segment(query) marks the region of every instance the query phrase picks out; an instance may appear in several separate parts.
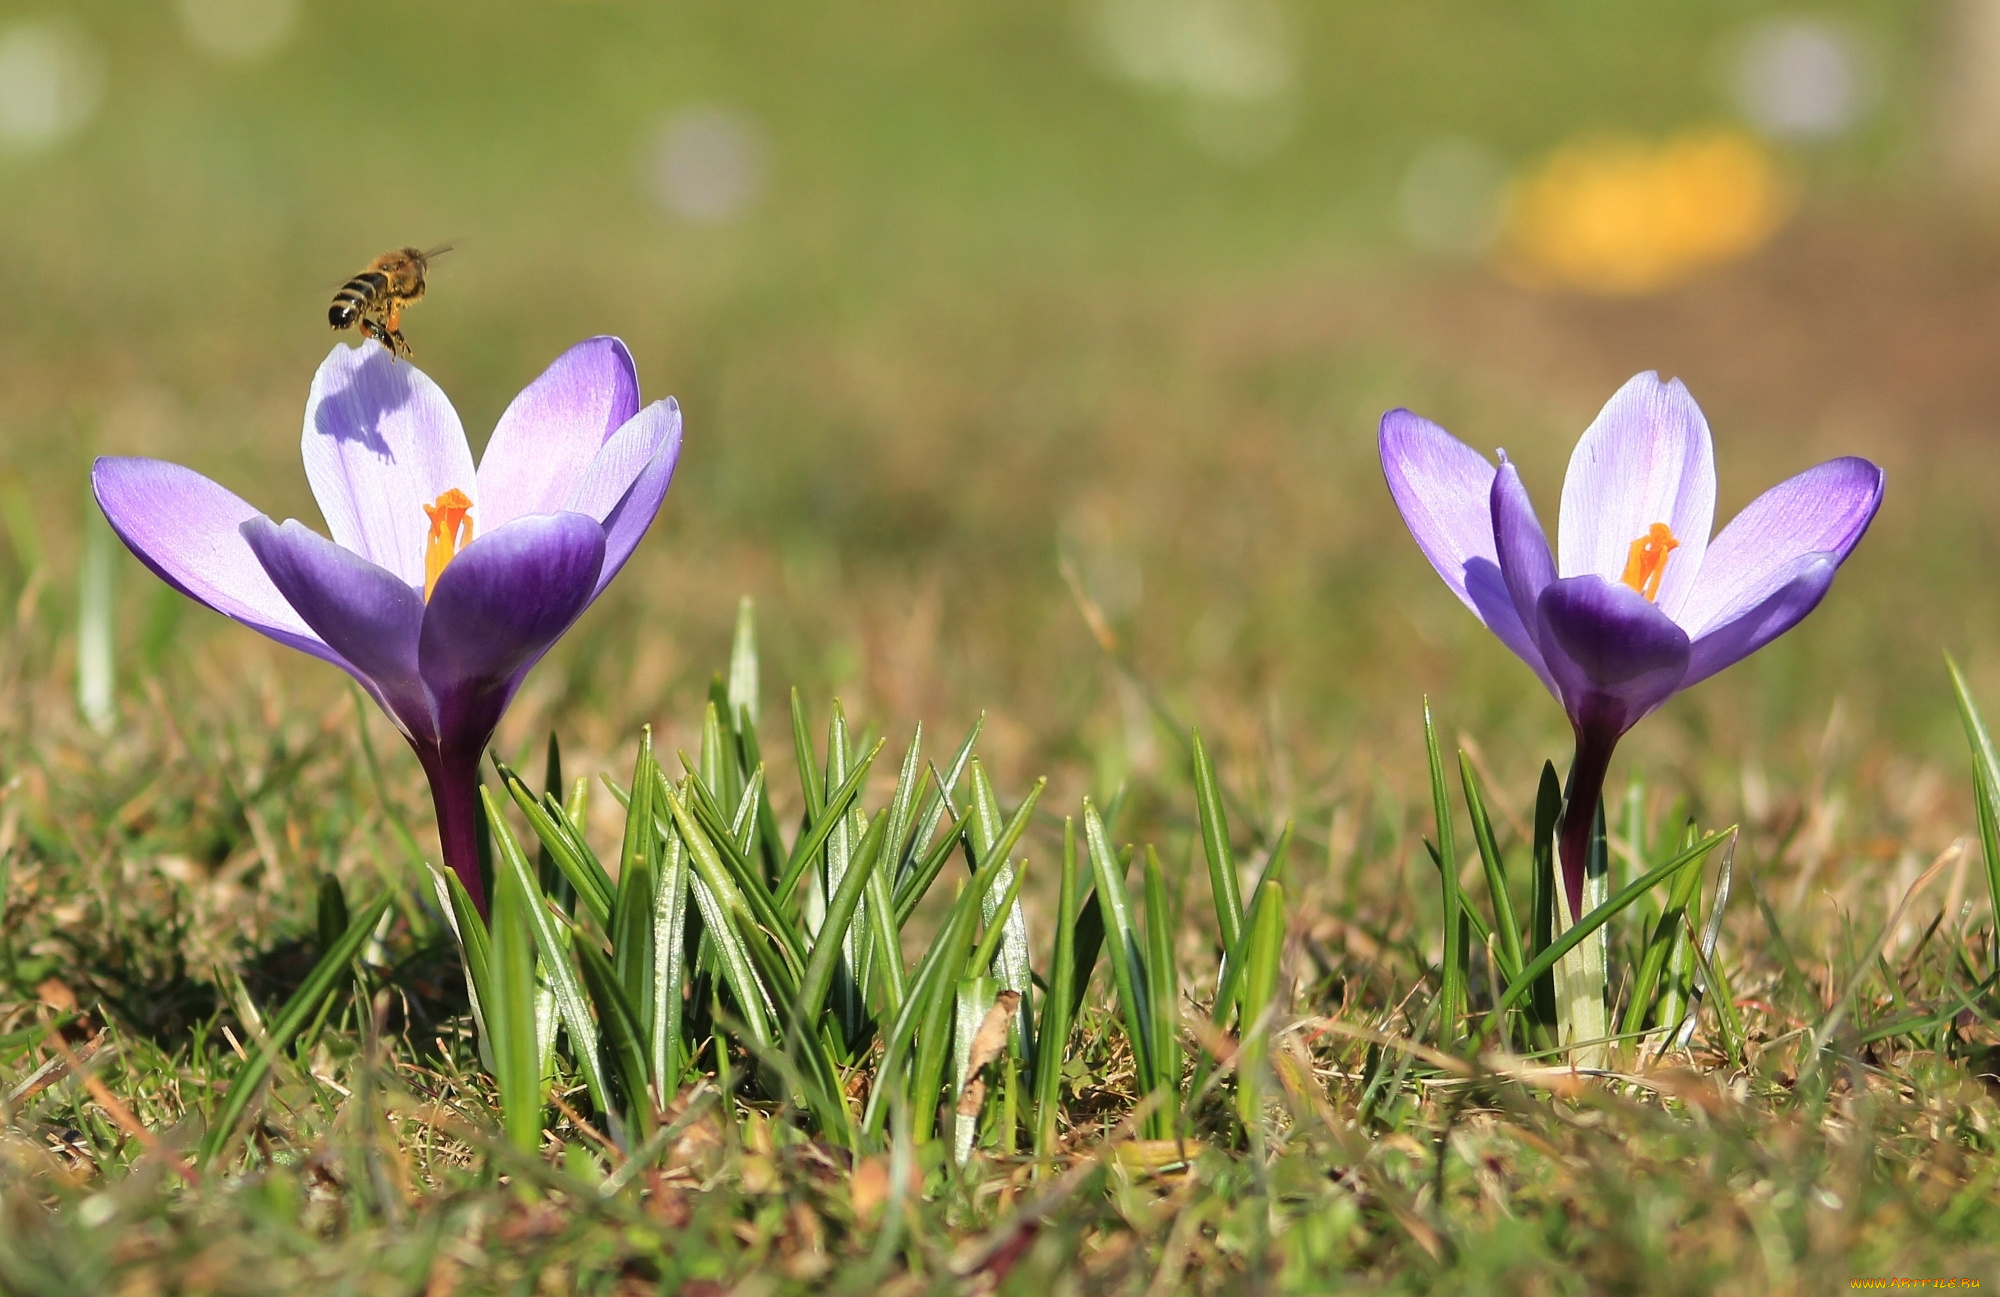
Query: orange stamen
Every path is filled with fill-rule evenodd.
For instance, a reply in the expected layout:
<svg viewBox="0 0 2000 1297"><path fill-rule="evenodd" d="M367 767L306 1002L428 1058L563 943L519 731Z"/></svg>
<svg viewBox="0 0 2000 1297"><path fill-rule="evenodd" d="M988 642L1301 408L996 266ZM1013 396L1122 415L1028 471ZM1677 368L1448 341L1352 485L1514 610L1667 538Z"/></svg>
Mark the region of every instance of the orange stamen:
<svg viewBox="0 0 2000 1297"><path fill-rule="evenodd" d="M1623 583L1650 601L1656 601L1669 554L1681 545L1667 524L1656 522L1651 525L1645 535L1632 542L1622 579Z"/></svg>
<svg viewBox="0 0 2000 1297"><path fill-rule="evenodd" d="M439 578L449 563L472 538L473 525L470 516L473 505L471 499L454 487L442 493L433 504L422 506L430 522L426 547L424 596L427 602Z"/></svg>

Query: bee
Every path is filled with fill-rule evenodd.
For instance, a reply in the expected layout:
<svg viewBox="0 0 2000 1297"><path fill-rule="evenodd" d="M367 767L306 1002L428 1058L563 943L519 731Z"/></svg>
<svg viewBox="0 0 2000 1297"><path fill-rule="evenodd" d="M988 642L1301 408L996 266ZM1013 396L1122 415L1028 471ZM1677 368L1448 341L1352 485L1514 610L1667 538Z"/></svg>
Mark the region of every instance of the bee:
<svg viewBox="0 0 2000 1297"><path fill-rule="evenodd" d="M430 261L450 250L450 244L424 251L408 246L376 257L363 271L355 275L335 294L328 315L330 326L337 331L357 326L363 334L388 348L393 359L413 354L399 327L402 310L425 296L427 269Z"/></svg>

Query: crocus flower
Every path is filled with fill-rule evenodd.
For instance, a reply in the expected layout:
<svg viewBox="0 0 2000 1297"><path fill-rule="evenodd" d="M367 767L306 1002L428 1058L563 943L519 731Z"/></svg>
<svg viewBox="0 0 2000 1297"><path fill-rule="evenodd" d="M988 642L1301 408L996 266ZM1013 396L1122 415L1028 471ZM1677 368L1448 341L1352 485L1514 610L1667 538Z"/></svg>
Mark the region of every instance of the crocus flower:
<svg viewBox="0 0 2000 1297"><path fill-rule="evenodd" d="M145 458L100 457L92 471L96 498L114 530L143 563L180 592L273 639L345 669L381 706L414 748L430 782L445 860L484 909L477 850L478 761L523 677L617 574L653 520L671 480L682 438L679 408L671 398L640 409L636 370L622 341L600 336L567 350L506 408L476 469L458 415L434 381L374 343L335 347L314 378L304 415L303 452L307 477L332 539L293 519L278 525L217 483L183 466Z"/></svg>
<svg viewBox="0 0 2000 1297"><path fill-rule="evenodd" d="M1453 591L1505 645L1528 664L1568 713L1576 743L1561 834L1561 859L1571 915L1581 916L1586 854L1608 764L1619 737L1669 698L1745 657L1793 626L1815 607L1879 508L1885 477L1878 466L1854 456L1828 461L1770 488L1711 540L1715 495L1713 451L1707 422L1685 386L1648 372L1629 380L1605 406L1572 453L1564 488L1554 555L1516 469L1501 451L1498 468L1438 426L1399 408L1382 417L1380 457L1395 502L1420 547Z"/></svg>

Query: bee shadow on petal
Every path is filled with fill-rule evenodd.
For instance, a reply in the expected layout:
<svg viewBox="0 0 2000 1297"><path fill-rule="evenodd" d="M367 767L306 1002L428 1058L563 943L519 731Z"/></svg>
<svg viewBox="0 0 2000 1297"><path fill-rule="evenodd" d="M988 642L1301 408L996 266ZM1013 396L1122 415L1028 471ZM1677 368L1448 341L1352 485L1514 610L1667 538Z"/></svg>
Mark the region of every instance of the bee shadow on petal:
<svg viewBox="0 0 2000 1297"><path fill-rule="evenodd" d="M366 356L346 375L344 383L326 393L314 412L314 425L318 433L337 442L358 442L383 462L393 462L396 457L382 428L387 418L411 402L415 391L409 366L395 364L389 352L376 343L365 343Z"/></svg>

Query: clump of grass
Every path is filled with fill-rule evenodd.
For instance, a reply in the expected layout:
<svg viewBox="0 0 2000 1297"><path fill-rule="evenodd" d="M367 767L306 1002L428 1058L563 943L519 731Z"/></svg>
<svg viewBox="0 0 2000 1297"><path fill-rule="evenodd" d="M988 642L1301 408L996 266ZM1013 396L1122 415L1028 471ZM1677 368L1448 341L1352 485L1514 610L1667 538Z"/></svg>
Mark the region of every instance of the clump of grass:
<svg viewBox="0 0 2000 1297"><path fill-rule="evenodd" d="M1678 809L1638 788L1602 834L1613 909L1599 930L1613 978L1611 1066L1580 1077L1536 984L1562 952L1543 920L1547 814L1514 815L1466 756L1453 782L1439 753L1429 823L1342 792L1352 837L1328 836L1325 868L1196 739L1160 787L1057 815L1035 789L1007 799L978 762L978 731L934 757L911 741L890 775L880 742L831 707L821 731L794 705L791 796L774 780L743 689L755 657L744 635L676 772L644 741L626 782L582 793L555 751L535 784L499 761L490 790L495 909L488 918L412 882L393 780L378 787L344 706L318 718L240 698L186 714L127 707L110 743L48 723L0 811L8 883L0 1288L27 1293L298 1290L721 1292L750 1277L770 1292L1400 1290L1807 1292L1859 1275L1983 1274L1994 1258L1996 1097L1992 938L1963 905L1950 854L1881 901L1860 893L1829 921L1772 889L1799 813L1746 820L1729 858ZM1962 691L1985 818L1999 780L1969 691ZM587 801L625 801L614 856ZM1025 979L1007 943L1024 928ZM1454 902L1463 942L1441 940Z"/></svg>

